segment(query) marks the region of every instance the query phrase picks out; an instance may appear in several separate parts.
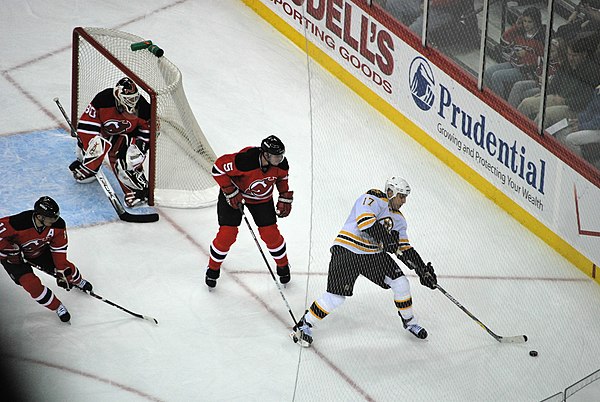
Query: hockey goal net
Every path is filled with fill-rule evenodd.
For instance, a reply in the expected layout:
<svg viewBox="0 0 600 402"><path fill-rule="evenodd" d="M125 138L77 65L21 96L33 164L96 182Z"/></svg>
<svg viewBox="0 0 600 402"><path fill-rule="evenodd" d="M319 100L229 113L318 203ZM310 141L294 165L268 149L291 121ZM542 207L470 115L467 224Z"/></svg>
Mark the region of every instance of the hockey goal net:
<svg viewBox="0 0 600 402"><path fill-rule="evenodd" d="M146 166L150 189L149 204L170 207L192 208L213 205L219 192L211 175L211 169L216 157L196 120L185 95L180 70L165 57L158 57L146 49L131 51L131 43L145 41L141 37L117 30L101 28L78 28L73 31L71 118L75 125L89 103L97 93L106 88L115 86L119 79L127 76L136 82L142 94L151 104L151 142Z"/></svg>

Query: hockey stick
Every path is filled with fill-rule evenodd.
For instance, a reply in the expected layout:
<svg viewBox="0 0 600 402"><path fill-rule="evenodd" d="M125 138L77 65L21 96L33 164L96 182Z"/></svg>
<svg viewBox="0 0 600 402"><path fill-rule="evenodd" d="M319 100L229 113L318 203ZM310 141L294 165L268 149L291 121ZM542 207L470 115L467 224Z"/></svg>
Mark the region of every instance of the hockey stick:
<svg viewBox="0 0 600 402"><path fill-rule="evenodd" d="M103 172L101 168L100 168L95 176L105 194L121 220L128 222L143 223L155 222L159 220L159 216L157 213L143 214L132 214L127 212L119 200L115 192ZM76 134L76 131L66 113L57 96L53 100L57 105L70 128L72 137L77 138L78 142L80 141Z"/></svg>
<svg viewBox="0 0 600 402"><path fill-rule="evenodd" d="M89 295L123 311L135 317L146 320L152 322L158 326L158 322L155 318L137 313L131 311L105 298L97 294L90 290ZM84 293L88 293L86 292L84 291Z"/></svg>
<svg viewBox="0 0 600 402"><path fill-rule="evenodd" d="M249 221L247 218L242 205L241 205L240 210L245 221L255 242L260 253L269 271L272 278L275 283L293 321L294 325L296 325L297 321L285 296L281 288L280 284L277 280L260 245Z"/></svg>
<svg viewBox="0 0 600 402"><path fill-rule="evenodd" d="M75 287L81 291L91 296L123 311L135 317L146 320L152 322L158 326L158 321L152 317L143 315L129 310L91 291L89 293L81 289L76 286ZM43 272L47 274L56 278L56 274L53 274L46 271L39 266L28 261L27 261L30 265Z"/></svg>
<svg viewBox="0 0 600 402"><path fill-rule="evenodd" d="M496 340L501 343L522 343L527 342L528 339L526 335L522 335L506 337L500 336L496 334L492 331L478 319L451 295L438 284L437 285L437 289L444 295L449 299L472 319L492 336Z"/></svg>

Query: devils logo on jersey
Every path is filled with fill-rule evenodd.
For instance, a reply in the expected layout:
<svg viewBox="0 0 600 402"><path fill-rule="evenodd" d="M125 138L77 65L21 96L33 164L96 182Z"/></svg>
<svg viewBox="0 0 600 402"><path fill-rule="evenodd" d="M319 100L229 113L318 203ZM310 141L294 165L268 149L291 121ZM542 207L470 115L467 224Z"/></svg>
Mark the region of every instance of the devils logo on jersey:
<svg viewBox="0 0 600 402"><path fill-rule="evenodd" d="M252 182L244 192L246 194L258 197L263 198L268 195L273 191L273 185L277 178L272 176L270 177L266 177L263 179L259 179Z"/></svg>
<svg viewBox="0 0 600 402"><path fill-rule="evenodd" d="M129 120L125 119L109 119L103 123L103 128L106 133L110 135L114 135L123 133L127 132L132 128L132 124Z"/></svg>

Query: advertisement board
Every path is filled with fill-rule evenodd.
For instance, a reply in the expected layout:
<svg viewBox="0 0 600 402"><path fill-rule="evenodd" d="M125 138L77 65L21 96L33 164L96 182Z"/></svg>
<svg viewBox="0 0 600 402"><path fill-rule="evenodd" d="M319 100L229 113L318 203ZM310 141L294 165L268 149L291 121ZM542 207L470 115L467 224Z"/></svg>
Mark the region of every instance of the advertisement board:
<svg viewBox="0 0 600 402"><path fill-rule="evenodd" d="M595 276L596 265L600 260L600 188L573 169L560 158L509 121L470 90L466 89L442 69L387 28L384 19L372 16L368 6L345 0L246 0L247 4L380 111L517 219L590 276Z"/></svg>

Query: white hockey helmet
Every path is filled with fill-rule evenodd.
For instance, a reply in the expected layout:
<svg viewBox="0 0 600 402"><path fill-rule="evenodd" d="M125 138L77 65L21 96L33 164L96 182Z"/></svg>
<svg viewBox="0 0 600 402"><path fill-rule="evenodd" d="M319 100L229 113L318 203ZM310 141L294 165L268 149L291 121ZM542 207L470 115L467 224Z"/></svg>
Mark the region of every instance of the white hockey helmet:
<svg viewBox="0 0 600 402"><path fill-rule="evenodd" d="M385 187L385 191L387 195L389 189L392 193L391 197L388 196L389 199L394 198L397 194L401 194L405 196L409 195L411 190L409 185L405 179L393 176L386 180Z"/></svg>
<svg viewBox="0 0 600 402"><path fill-rule="evenodd" d="M140 96L137 86L130 78L124 77L118 81L113 91L114 96L118 107L131 114L136 114L136 106Z"/></svg>

